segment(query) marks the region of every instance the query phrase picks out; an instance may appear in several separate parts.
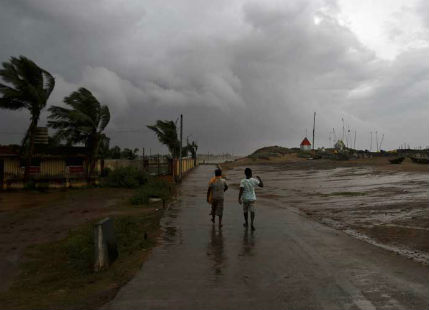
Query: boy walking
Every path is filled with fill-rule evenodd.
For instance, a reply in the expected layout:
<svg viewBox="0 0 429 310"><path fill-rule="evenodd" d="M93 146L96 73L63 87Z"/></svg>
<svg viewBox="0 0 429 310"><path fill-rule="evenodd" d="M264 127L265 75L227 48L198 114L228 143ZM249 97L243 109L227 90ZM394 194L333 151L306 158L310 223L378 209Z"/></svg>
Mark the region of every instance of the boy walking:
<svg viewBox="0 0 429 310"><path fill-rule="evenodd" d="M215 216L217 215L219 219L219 227L222 227L223 208L224 202L224 193L228 188L228 186L225 179L222 178L222 171L219 169L215 169L215 177L210 180L208 189L207 194L207 202L211 204L211 214L212 218L211 221L215 224Z"/></svg>
<svg viewBox="0 0 429 310"><path fill-rule="evenodd" d="M245 222L243 226L247 228L248 226L248 213L250 210L251 216L251 227L252 231L255 230L254 224L255 214L255 205L256 199L255 188L256 186L263 187L263 183L260 177L258 176L255 178L252 177L252 170L249 168L245 168L245 174L246 178L241 180L240 185L240 190L238 200L241 205L243 202L243 210Z"/></svg>

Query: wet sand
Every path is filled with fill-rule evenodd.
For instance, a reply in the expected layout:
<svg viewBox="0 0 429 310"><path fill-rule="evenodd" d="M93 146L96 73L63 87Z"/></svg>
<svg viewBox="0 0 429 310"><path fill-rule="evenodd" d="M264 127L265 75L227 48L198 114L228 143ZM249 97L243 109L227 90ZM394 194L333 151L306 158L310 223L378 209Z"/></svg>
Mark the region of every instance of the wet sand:
<svg viewBox="0 0 429 310"><path fill-rule="evenodd" d="M284 181L294 172L255 167L255 171L264 178L267 187L258 191L256 229L253 233L242 226L242 210L237 201L239 180L242 176L241 168L227 172L231 186L225 197L224 227L220 229L209 222L209 207L205 201L207 183L213 172L213 166L200 166L188 175L180 188L180 200L167 212L162 224L164 232L160 242L135 278L122 288L114 300L106 305L105 309L318 309L426 309L429 298L429 267L394 253L359 240L341 231L315 221L303 213L295 204L301 203L311 208L320 198L332 199L319 195L332 193L349 178L340 170L330 176L325 173L320 173L320 179L335 179L329 187L314 181L310 186L307 178L318 171L295 171L294 181L285 190ZM306 197L306 203L300 198L290 199L295 190L297 197ZM365 184L357 184L361 191Z"/></svg>

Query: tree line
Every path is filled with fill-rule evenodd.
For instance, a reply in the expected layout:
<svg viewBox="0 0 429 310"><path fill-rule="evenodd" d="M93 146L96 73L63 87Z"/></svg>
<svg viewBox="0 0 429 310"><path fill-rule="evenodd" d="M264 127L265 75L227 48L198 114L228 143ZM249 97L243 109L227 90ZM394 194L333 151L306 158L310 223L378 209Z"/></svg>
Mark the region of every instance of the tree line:
<svg viewBox="0 0 429 310"><path fill-rule="evenodd" d="M88 181L93 174L97 159L116 156L132 159L136 158L138 149L126 149L122 150L117 146L110 149L109 144L110 140L104 132L110 120L110 112L107 105L102 105L88 89L81 87L63 99L65 106L52 105L48 110L48 127L55 129L55 134L51 140L57 143L64 143L69 146L79 144L85 146L86 166L86 172ZM46 107L49 98L55 86L55 79L48 71L41 68L33 61L23 56L11 57L9 61L3 62L0 71L0 76L3 81L0 85L0 108L12 110L27 110L30 114L29 126L21 143L21 155L25 160L24 181L28 181L30 168L34 152L34 141L36 131L42 110ZM147 126L150 130L154 131L161 143L166 145L172 157L177 158L182 150L182 155L187 156L189 152L195 159L198 146L194 141L188 143L180 151L180 141L177 134L177 127L175 122L158 120L155 124Z"/></svg>

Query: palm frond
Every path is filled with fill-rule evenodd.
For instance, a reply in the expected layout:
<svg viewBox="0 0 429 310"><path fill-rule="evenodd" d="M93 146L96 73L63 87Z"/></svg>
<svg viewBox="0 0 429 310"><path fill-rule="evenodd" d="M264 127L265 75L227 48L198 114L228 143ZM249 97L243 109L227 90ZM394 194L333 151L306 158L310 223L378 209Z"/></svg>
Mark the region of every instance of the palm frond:
<svg viewBox="0 0 429 310"><path fill-rule="evenodd" d="M64 102L71 108L66 108L57 106L53 106L49 108L50 115L48 117L48 126L57 130L56 135L58 139L66 141L69 144L81 143L86 145L88 150L88 154L96 154L103 137L107 138L103 133L104 128L106 127L110 119L110 113L107 106L101 106L97 99L93 95L90 91L84 88L81 88L64 98Z"/></svg>
<svg viewBox="0 0 429 310"><path fill-rule="evenodd" d="M49 97L55 85L55 81L51 74L45 70L41 68L31 60L23 56L17 58L12 56L8 62L3 62L0 71L0 79L4 82L0 84L0 108L13 110L26 109L31 113L31 124L28 129L26 135L22 141L23 149L32 144L34 131L36 127L42 110L46 105ZM30 146L27 159L31 159L32 155L32 148Z"/></svg>

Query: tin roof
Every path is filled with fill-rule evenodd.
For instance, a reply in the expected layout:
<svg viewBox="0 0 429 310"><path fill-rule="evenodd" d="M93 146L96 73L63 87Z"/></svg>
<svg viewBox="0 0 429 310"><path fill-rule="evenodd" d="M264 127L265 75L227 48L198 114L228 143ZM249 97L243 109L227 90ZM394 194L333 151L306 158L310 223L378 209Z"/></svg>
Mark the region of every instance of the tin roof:
<svg viewBox="0 0 429 310"><path fill-rule="evenodd" d="M86 151L84 147L65 146L61 145L62 146L42 145L35 145L33 157L36 158L58 158L81 157L86 157ZM21 148L19 145L0 145L0 157L19 157Z"/></svg>

